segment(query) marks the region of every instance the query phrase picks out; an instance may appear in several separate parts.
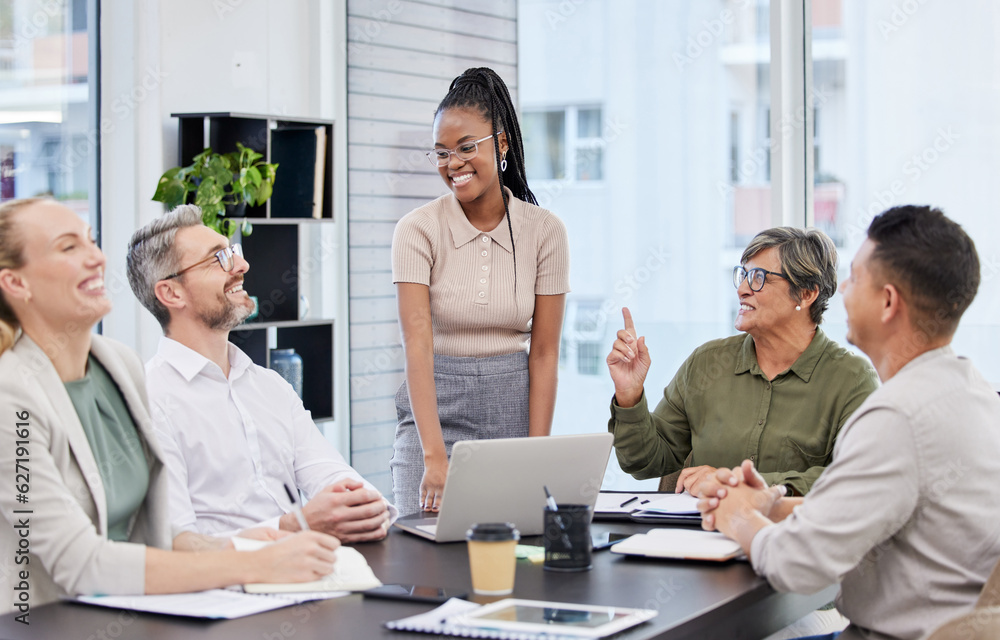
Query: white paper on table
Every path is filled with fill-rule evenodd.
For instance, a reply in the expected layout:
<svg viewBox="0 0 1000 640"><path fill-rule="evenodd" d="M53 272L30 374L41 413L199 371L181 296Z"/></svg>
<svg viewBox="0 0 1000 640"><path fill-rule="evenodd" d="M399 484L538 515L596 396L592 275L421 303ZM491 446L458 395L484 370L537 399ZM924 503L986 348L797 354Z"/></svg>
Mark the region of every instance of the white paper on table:
<svg viewBox="0 0 1000 640"><path fill-rule="evenodd" d="M678 494L666 494L661 497L646 504L640 508L645 512L651 512L663 514L678 515L698 515L699 513L697 506L698 499L689 493L685 492Z"/></svg>

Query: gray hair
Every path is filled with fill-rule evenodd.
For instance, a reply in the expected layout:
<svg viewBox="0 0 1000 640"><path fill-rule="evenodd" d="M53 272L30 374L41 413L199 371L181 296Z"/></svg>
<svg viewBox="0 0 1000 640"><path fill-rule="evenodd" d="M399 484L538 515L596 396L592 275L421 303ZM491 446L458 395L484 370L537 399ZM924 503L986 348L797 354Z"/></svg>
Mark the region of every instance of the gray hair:
<svg viewBox="0 0 1000 640"><path fill-rule="evenodd" d="M811 320L819 325L831 298L837 290L837 274L838 256L835 244L827 234L815 228L803 229L792 227L776 227L758 233L751 241L742 254L741 265L762 251L771 248L777 248L782 272L789 278L791 295L796 302L801 302L803 293L818 289L818 295L810 310Z"/></svg>
<svg viewBox="0 0 1000 640"><path fill-rule="evenodd" d="M201 208L194 205L181 205L136 231L132 236L129 243L127 259L127 272L129 283L134 294L144 307L151 312L165 331L169 324L170 318L168 309L156 298L155 287L157 283L178 270L178 257L174 249L174 242L178 229L203 225Z"/></svg>

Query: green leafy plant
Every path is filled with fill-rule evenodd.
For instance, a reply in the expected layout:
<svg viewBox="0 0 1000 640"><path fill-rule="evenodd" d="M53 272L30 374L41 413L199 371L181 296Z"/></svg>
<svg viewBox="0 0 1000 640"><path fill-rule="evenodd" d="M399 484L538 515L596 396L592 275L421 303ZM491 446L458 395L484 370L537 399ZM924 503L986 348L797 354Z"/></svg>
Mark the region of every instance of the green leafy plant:
<svg viewBox="0 0 1000 640"><path fill-rule="evenodd" d="M152 200L162 202L170 209L185 203L195 204L201 208L204 224L228 237L236 231L237 221L227 216L227 206L239 216L247 204L254 206L261 205L271 197L278 165L262 162L263 155L237 142L237 151L224 154L214 153L210 147L195 156L191 165L169 169L160 178ZM245 218L241 227L243 235L249 235L253 227Z"/></svg>

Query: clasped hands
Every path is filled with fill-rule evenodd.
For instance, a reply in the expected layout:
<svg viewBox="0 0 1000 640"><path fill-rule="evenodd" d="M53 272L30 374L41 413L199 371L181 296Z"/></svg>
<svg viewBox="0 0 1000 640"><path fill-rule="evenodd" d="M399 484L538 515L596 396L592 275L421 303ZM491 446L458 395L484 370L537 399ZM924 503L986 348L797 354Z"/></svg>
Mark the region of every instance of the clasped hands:
<svg viewBox="0 0 1000 640"><path fill-rule="evenodd" d="M381 540L387 535L390 516L385 500L377 491L366 488L362 482L348 477L326 487L301 508L310 528L335 536L343 543L352 543ZM292 531L298 530L298 524L292 514L287 514L280 519L280 528Z"/></svg>
<svg viewBox="0 0 1000 640"><path fill-rule="evenodd" d="M775 508L781 498L785 496L786 488L782 485L768 486L749 460L745 460L740 467L731 469L719 468L712 474L704 474L697 486L698 508L702 515L702 527L706 530L717 530L738 541L747 551L755 533L774 521Z"/></svg>

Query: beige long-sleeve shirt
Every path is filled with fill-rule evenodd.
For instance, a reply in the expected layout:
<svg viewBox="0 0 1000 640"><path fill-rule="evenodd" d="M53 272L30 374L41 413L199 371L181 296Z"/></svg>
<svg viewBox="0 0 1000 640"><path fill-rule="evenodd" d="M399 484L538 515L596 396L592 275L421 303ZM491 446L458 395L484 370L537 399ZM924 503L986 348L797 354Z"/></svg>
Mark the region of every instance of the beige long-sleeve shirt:
<svg viewBox="0 0 1000 640"><path fill-rule="evenodd" d="M852 622L841 638L916 640L954 616L971 609L1000 554L1000 490L1000 398L967 359L957 357L949 346L925 353L906 365L862 404L841 431L834 450L834 458L801 505L784 521L759 531L751 545L752 566L778 590L809 593L841 581L837 607Z"/></svg>
<svg viewBox="0 0 1000 640"><path fill-rule="evenodd" d="M454 194L447 194L407 214L397 223L392 242L393 281L429 285L435 354L483 357L526 351L529 340L535 295L557 295L569 292L569 254L566 227L553 213L517 199L507 190L514 245L505 219L490 232L479 231L468 220ZM517 263L516 292L514 256L515 251Z"/></svg>

